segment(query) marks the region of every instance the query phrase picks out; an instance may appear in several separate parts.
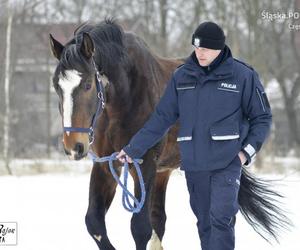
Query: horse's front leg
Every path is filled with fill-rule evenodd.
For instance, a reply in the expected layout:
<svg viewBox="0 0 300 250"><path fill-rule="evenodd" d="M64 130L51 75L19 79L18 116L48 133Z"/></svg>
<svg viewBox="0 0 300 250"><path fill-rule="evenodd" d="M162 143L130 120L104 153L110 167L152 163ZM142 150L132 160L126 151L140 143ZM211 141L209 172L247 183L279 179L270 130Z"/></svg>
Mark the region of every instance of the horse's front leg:
<svg viewBox="0 0 300 250"><path fill-rule="evenodd" d="M170 175L171 175L172 171L173 170L164 170L166 171L156 173L156 175L154 187L152 193L152 197L151 216L151 220L153 229L153 233L150 244L150 250L163 250L162 243L161 243L165 232L166 216L165 206L166 192L167 187Z"/></svg>
<svg viewBox="0 0 300 250"><path fill-rule="evenodd" d="M92 171L90 181L89 200L89 204L85 219L86 224L88 232L93 238L101 250L113 250L115 249L112 244L111 244L107 235L105 220L105 215L109 208L115 194L116 188L116 183L109 171L107 164L103 164L95 163Z"/></svg>
<svg viewBox="0 0 300 250"><path fill-rule="evenodd" d="M143 207L139 213L134 213L131 220L131 230L136 246L136 250L146 250L147 244L151 237L152 233L152 229L150 217L150 206L151 194L153 186L156 171L155 164L152 158L147 154L141 167L142 172L145 185L146 193L146 197L145 202ZM135 195L138 200L140 200L141 196L140 184L137 176L135 171L131 171L134 181L134 185Z"/></svg>

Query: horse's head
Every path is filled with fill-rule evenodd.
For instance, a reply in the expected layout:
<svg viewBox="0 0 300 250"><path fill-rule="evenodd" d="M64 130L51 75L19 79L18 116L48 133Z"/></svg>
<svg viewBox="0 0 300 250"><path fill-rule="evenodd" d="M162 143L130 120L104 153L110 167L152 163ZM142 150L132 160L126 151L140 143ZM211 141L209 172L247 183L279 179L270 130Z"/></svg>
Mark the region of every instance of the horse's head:
<svg viewBox="0 0 300 250"><path fill-rule="evenodd" d="M93 57L94 53L94 44L92 39L88 33L83 33L64 45L56 40L50 34L50 43L53 54L59 61L54 74L53 80L53 84L59 99L59 110L62 117L62 124L64 129L63 138L63 143L66 154L72 159L79 160L86 156L89 148L89 144L93 141L93 129L97 118L103 110L104 106L104 92L105 86L108 82L103 80L97 68Z"/></svg>

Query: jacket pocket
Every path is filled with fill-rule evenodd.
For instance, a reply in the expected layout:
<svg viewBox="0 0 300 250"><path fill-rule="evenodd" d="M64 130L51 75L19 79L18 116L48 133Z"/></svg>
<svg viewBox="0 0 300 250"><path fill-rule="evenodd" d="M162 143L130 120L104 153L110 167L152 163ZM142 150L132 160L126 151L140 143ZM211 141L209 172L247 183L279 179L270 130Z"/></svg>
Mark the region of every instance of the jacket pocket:
<svg viewBox="0 0 300 250"><path fill-rule="evenodd" d="M180 91L188 90L192 90L196 88L196 82L180 82L182 83L178 83L178 85L176 87L177 90Z"/></svg>
<svg viewBox="0 0 300 250"><path fill-rule="evenodd" d="M238 122L228 123L230 124L222 123L222 122L212 126L210 129L211 136L212 140L217 141L231 140L240 138L239 130L239 126Z"/></svg>
<svg viewBox="0 0 300 250"><path fill-rule="evenodd" d="M263 89L258 89L260 88L256 87L256 93L260 103L261 107L264 113L265 111L266 113L267 108L270 108L270 105L266 94Z"/></svg>
<svg viewBox="0 0 300 250"><path fill-rule="evenodd" d="M195 111L197 107L197 86L196 81L191 81L189 82L183 82L179 83L176 87L178 95L179 116L180 122L182 126L180 130L180 137L184 137L182 138L178 138L178 141L186 141L191 140L191 129L186 133L190 126L192 128L195 121L196 114L195 116ZM185 132L182 131L184 130Z"/></svg>
<svg viewBox="0 0 300 250"><path fill-rule="evenodd" d="M177 141L179 145L180 153L181 157L182 167L185 168L185 166L190 166L188 165L194 164L194 147L193 134L193 130L192 126L188 126L184 127L180 127L179 133L178 134Z"/></svg>
<svg viewBox="0 0 300 250"><path fill-rule="evenodd" d="M213 159L214 164L218 164L221 166L226 167L238 153L240 151L241 147L239 128L239 121L232 121L224 120L224 121L214 124L210 128L210 135L211 139L210 144L210 149L211 159Z"/></svg>
<svg viewBox="0 0 300 250"><path fill-rule="evenodd" d="M192 124L188 123L182 124L181 122L181 126L180 124L178 135L177 138L177 142L186 141L192 141L193 137L193 128Z"/></svg>

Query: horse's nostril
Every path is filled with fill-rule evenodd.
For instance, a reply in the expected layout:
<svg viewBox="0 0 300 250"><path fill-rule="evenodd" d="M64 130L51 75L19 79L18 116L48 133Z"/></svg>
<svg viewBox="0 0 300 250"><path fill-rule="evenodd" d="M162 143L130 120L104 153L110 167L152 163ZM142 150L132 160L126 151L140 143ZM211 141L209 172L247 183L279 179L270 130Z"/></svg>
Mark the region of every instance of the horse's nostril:
<svg viewBox="0 0 300 250"><path fill-rule="evenodd" d="M84 151L84 145L81 143L76 143L74 150L76 151L78 155L82 155Z"/></svg>

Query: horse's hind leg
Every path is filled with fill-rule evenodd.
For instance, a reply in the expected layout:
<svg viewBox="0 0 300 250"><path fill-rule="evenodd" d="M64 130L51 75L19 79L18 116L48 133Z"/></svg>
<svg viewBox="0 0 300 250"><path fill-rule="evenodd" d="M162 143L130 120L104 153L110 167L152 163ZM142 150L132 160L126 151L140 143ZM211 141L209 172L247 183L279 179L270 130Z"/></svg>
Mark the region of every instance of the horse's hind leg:
<svg viewBox="0 0 300 250"><path fill-rule="evenodd" d="M139 213L134 213L131 220L131 230L136 246L136 250L146 250L147 244L151 237L152 233L152 228L150 218L150 206L151 194L155 176L155 167L153 160L149 157L144 158L144 162L141 168L145 185L146 193L146 197L145 202L143 207ZM140 184L136 175L136 171L131 170L131 175L133 176L135 188L135 196L139 201L141 196L140 188Z"/></svg>
<svg viewBox="0 0 300 250"><path fill-rule="evenodd" d="M172 170L167 170L162 172L158 172L156 175L155 184L152 193L151 217L151 221L153 229L153 232L152 237L150 242L150 246L149 250L162 250L163 248L161 243L162 241L163 236L165 232L165 225L166 221L165 204L166 190L170 174L171 174Z"/></svg>
<svg viewBox="0 0 300 250"><path fill-rule="evenodd" d="M93 238L101 250L113 250L115 249L108 239L105 222L105 215L110 206L116 191L116 183L108 169L107 165L99 165L99 163L95 163L91 174L90 183L89 200L89 204L85 219L86 224L88 232Z"/></svg>

